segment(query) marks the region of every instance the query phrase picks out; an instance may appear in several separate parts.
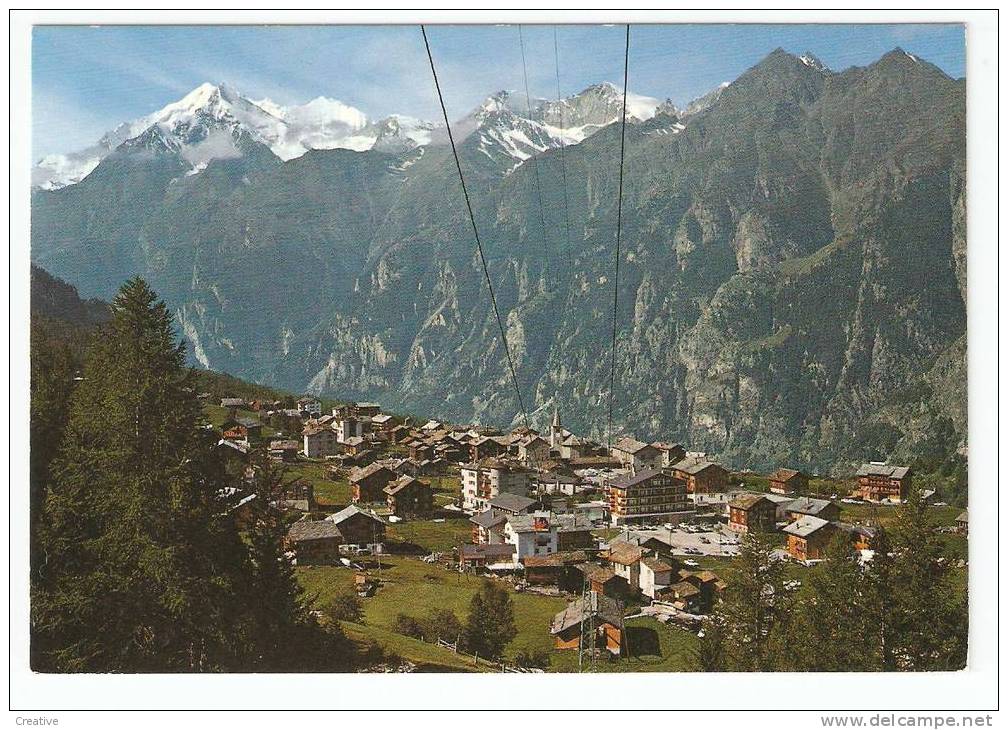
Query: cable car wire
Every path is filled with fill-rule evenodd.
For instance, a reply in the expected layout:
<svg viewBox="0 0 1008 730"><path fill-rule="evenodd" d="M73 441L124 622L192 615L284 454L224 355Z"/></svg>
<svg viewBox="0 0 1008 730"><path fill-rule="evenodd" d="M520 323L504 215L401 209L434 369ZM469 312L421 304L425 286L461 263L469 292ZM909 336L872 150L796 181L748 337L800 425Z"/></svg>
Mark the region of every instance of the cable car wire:
<svg viewBox="0 0 1008 730"><path fill-rule="evenodd" d="M545 227L544 212L537 154L532 154L532 160L538 203L538 210L541 234L543 241L543 248L545 265L544 278L548 278L551 269L549 251ZM524 87L527 101L528 117L532 121L532 108L527 75L527 69L524 46L522 28L519 23L518 30L523 72Z"/></svg>
<svg viewBox="0 0 1008 730"><path fill-rule="evenodd" d="M562 179L564 211L566 252L568 273L568 293L573 288L573 275L572 252L570 237L570 228L565 153L566 144L564 138L565 122L562 102L559 69L558 38L557 26L553 27L556 84L558 108L560 116L560 155Z"/></svg>
<svg viewBox="0 0 1008 730"><path fill-rule="evenodd" d="M456 165L476 244L497 323L502 344L505 351L516 396L522 412L525 426L529 428L529 418L521 394L517 379L513 360L504 330L488 270L487 264L469 196L466 186L457 150L454 141L432 54L424 25L420 25L439 101L443 114L447 132Z"/></svg>
<svg viewBox="0 0 1008 730"><path fill-rule="evenodd" d="M612 447L612 421L614 394L617 332L617 319L620 258L624 164L626 121L626 111L630 30L630 25L626 24L623 101L622 109L619 176L618 191L617 220L613 298L612 341L610 383L608 413L607 439L610 452Z"/></svg>

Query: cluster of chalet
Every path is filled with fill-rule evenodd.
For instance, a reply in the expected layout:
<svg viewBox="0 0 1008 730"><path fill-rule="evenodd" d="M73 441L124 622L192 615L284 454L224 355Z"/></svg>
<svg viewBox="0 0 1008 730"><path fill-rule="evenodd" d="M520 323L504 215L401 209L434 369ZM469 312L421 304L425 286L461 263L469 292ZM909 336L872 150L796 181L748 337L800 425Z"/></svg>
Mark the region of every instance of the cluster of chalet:
<svg viewBox="0 0 1008 730"><path fill-rule="evenodd" d="M838 533L848 535L854 550L874 550L875 530L869 526L840 522L840 507L830 500L807 497L794 497L795 493L806 491L808 484L808 476L792 469L779 469L769 478L770 492L765 494L742 493L734 496L728 503L728 527L737 533L760 532L772 532L780 528L787 537L787 552L795 559L803 562L822 559L829 544ZM911 485L911 472L909 468L873 462L862 466L857 470L858 484L856 495L869 502L900 502L906 499Z"/></svg>
<svg viewBox="0 0 1008 730"><path fill-rule="evenodd" d="M350 506L321 520L303 519L292 523L285 538L285 547L294 557L297 565L338 565L343 554L357 554L362 551L379 552L384 541L386 524L380 517L355 505Z"/></svg>
<svg viewBox="0 0 1008 730"><path fill-rule="evenodd" d="M670 607L677 615L694 616L711 612L719 593L727 586L712 570L689 570L661 542L651 538L641 544L622 538L616 538L605 547L595 550L580 550L540 557L530 556L524 560L526 581L534 585L553 584L580 596L554 617L550 628L556 649L584 649L587 638L594 636L595 645L615 655L625 653L623 608L628 600Z"/></svg>

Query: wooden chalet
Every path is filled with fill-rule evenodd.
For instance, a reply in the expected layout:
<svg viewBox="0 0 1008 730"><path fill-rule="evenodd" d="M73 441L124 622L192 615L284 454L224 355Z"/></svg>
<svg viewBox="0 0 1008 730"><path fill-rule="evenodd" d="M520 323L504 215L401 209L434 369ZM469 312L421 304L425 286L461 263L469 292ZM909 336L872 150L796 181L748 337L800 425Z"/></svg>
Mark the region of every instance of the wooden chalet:
<svg viewBox="0 0 1008 730"><path fill-rule="evenodd" d="M786 468L779 468L769 476L769 491L776 494L786 495L799 494L807 491L809 478L807 475L800 471Z"/></svg>
<svg viewBox="0 0 1008 730"><path fill-rule="evenodd" d="M745 494L737 497L728 503L729 511L728 528L738 533L761 532L773 532L776 528L776 519L777 507L773 502L762 495L754 494Z"/></svg>
<svg viewBox="0 0 1008 730"><path fill-rule="evenodd" d="M562 611L556 614L551 625L550 631L554 638L555 649L576 649L583 648L582 634L589 635L594 634L595 646L618 656L624 653L625 649L623 614L622 604L617 600L594 591L572 602Z"/></svg>
<svg viewBox="0 0 1008 730"><path fill-rule="evenodd" d="M783 529L787 536L787 545L789 554L798 561L817 560L825 557L827 547L837 528L834 523L814 516L804 515Z"/></svg>
<svg viewBox="0 0 1008 730"><path fill-rule="evenodd" d="M893 502L901 502L906 501L911 485L911 469L906 466L892 466L884 463L873 462L866 464L862 464L856 474L858 481L858 490L864 500L876 502L887 500Z"/></svg>
<svg viewBox="0 0 1008 730"><path fill-rule="evenodd" d="M433 490L429 484L413 477L405 475L387 485L383 490L386 496L386 502L392 514L400 517L429 515L433 510Z"/></svg>
<svg viewBox="0 0 1008 730"><path fill-rule="evenodd" d="M803 516L812 516L829 521L834 521L840 518L840 507L832 501L806 497L800 497L789 503L786 507L787 513L790 520L796 520Z"/></svg>
<svg viewBox="0 0 1008 730"><path fill-rule="evenodd" d="M339 564L340 552L340 545L344 543L344 536L338 526L330 521L316 521L302 520L291 524L285 539L285 547L294 552L297 565L328 565Z"/></svg>
<svg viewBox="0 0 1008 730"><path fill-rule="evenodd" d="M385 538L385 523L375 515L360 509L355 505L351 504L339 512L331 515L326 519L338 527L344 538L345 544L369 545L383 542Z"/></svg>
<svg viewBox="0 0 1008 730"><path fill-rule="evenodd" d="M674 474L686 483L687 492L691 494L697 494L719 492L723 492L727 490L729 483L729 472L719 465L709 461L703 460L685 459L675 464L672 468Z"/></svg>
<svg viewBox="0 0 1008 730"><path fill-rule="evenodd" d="M352 490L352 498L355 503L362 502L370 503L384 501L386 497L384 491L387 486L397 478L397 474L385 465L373 463L366 466L355 469L351 474L349 479Z"/></svg>

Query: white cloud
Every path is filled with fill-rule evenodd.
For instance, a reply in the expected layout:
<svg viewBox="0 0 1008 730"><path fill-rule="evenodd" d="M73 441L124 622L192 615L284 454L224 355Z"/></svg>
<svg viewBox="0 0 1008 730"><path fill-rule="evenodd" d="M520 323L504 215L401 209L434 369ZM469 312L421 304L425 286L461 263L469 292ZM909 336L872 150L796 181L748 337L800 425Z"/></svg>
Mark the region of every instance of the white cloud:
<svg viewBox="0 0 1008 730"><path fill-rule="evenodd" d="M196 169L202 169L213 159L232 159L242 157L242 152L238 150L230 133L222 130L211 132L202 142L184 147L181 151L181 155Z"/></svg>

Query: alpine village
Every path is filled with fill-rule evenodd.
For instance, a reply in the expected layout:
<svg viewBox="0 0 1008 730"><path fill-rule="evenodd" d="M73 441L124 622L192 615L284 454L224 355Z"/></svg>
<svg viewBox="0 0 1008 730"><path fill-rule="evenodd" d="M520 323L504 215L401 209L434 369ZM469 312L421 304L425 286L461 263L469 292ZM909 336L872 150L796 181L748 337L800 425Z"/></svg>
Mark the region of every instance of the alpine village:
<svg viewBox="0 0 1008 730"><path fill-rule="evenodd" d="M127 282L112 305L78 299L74 288L34 268L32 458L33 662L38 671L182 669L188 671L602 671L950 669L965 662L967 512L941 500L942 479L916 478L911 466L872 460L845 478L807 474L784 463L770 474L732 471L688 445L619 434L609 446L568 430L558 409L547 429L498 429L384 411L381 404L300 397L187 366L166 307L140 278Z"/></svg>

